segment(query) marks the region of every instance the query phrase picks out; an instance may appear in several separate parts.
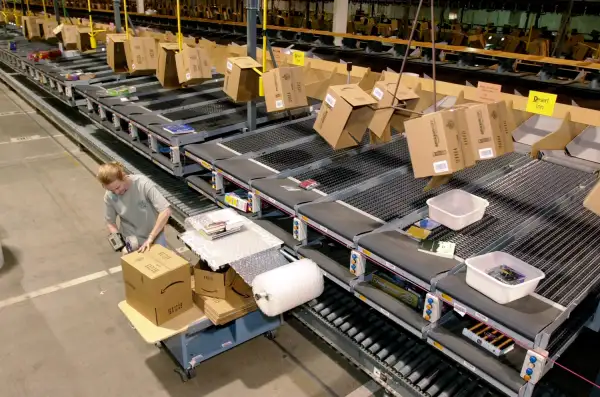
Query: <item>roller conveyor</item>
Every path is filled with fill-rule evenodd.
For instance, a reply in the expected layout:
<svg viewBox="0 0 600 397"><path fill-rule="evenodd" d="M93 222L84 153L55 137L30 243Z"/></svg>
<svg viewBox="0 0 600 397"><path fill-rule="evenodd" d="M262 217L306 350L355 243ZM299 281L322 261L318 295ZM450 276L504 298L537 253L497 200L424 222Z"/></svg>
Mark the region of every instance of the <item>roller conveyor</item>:
<svg viewBox="0 0 600 397"><path fill-rule="evenodd" d="M374 366L381 374L385 374L385 383L403 396L426 396L437 397L445 394L451 396L451 391L457 389L453 385L457 380L474 384L478 387L485 388L490 391L489 397L501 395L468 374L466 370L462 369L430 349L420 340L407 333L384 316L355 299L351 301L338 299L339 289L329 284L322 295L304 308L296 309L294 315L302 322L308 325L319 333L324 332L329 342L351 356L358 365L370 372ZM335 305L335 309L326 311L329 305ZM435 358L437 362L431 365L431 357ZM429 360L428 366L421 364ZM338 321L337 312L342 319ZM422 390L416 387L420 383ZM339 296L348 296L345 293Z"/></svg>

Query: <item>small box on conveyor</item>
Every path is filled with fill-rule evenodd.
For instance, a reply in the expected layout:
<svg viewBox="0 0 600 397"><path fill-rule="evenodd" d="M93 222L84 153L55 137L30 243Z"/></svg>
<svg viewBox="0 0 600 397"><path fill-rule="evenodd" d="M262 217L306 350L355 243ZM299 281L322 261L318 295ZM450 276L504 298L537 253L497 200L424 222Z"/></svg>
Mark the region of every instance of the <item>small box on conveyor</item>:
<svg viewBox="0 0 600 397"><path fill-rule="evenodd" d="M479 322L469 328L464 328L462 334L488 351L499 357L506 354L514 349L514 341L510 338L483 323Z"/></svg>

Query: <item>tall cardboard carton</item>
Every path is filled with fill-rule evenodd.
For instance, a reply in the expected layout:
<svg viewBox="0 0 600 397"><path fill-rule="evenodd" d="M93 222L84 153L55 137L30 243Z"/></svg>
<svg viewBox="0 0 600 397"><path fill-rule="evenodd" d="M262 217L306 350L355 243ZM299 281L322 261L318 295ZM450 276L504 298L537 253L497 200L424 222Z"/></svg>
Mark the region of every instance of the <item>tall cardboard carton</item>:
<svg viewBox="0 0 600 397"><path fill-rule="evenodd" d="M363 90L356 84L343 85L331 86L328 91L322 104L313 128L335 149L339 149L357 146L361 141L374 115L373 109L369 105L375 104L376 100Z"/></svg>
<svg viewBox="0 0 600 397"><path fill-rule="evenodd" d="M153 74L156 72L158 59L157 52L157 43L152 37L131 37L125 41L125 53L127 60L128 67L130 75L144 75Z"/></svg>
<svg viewBox="0 0 600 397"><path fill-rule="evenodd" d="M107 46L106 50L107 54L107 63L115 73L123 73L128 71L127 58L125 48L127 38L126 34L111 34L107 36Z"/></svg>
<svg viewBox="0 0 600 397"><path fill-rule="evenodd" d="M252 69L261 67L261 65L251 57L246 56L244 57L233 57L227 59L223 90L230 98L236 102L245 102L258 98L259 94L259 76L257 72Z"/></svg>
<svg viewBox="0 0 600 397"><path fill-rule="evenodd" d="M176 58L177 53L179 50L178 44L174 43L159 43L158 58L156 74L157 77L162 86L166 88L175 88L180 86L179 78L177 69Z"/></svg>
<svg viewBox="0 0 600 397"><path fill-rule="evenodd" d="M415 178L452 174L464 168L461 143L458 135L456 118L453 112L444 111L431 113L418 118L409 119L405 123L405 131Z"/></svg>
<svg viewBox="0 0 600 397"><path fill-rule="evenodd" d="M290 67L282 67L274 69L263 74L263 83L267 112L271 112L297 108L308 105L306 93L304 87L304 75L302 67L292 66Z"/></svg>
<svg viewBox="0 0 600 397"><path fill-rule="evenodd" d="M122 257L122 268L126 299L127 303L154 324L160 325L191 308L193 304L189 263L175 253L159 245L153 245L147 253L132 253Z"/></svg>
<svg viewBox="0 0 600 397"><path fill-rule="evenodd" d="M187 44L183 44L183 50L177 53L176 58L177 70L179 82L182 84L190 85L199 84L207 80L212 78L212 65L208 50L201 47L191 46Z"/></svg>
<svg viewBox="0 0 600 397"><path fill-rule="evenodd" d="M505 153L504 134L500 128L500 124L498 120L498 107L494 104L470 104L464 106L468 128L474 148L476 160L484 160L498 157Z"/></svg>

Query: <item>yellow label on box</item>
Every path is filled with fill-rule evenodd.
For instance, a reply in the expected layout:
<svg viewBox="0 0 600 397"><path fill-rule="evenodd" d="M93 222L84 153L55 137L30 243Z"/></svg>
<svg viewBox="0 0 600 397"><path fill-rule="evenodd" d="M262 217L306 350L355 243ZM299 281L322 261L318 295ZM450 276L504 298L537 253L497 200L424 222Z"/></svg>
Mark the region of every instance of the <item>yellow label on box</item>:
<svg viewBox="0 0 600 397"><path fill-rule="evenodd" d="M305 53L300 51L295 51L293 54L293 59L292 61L294 65L303 66L304 66L305 62Z"/></svg>
<svg viewBox="0 0 600 397"><path fill-rule="evenodd" d="M526 110L528 112L552 117L557 98L557 94L552 94L535 91L530 91L529 94Z"/></svg>

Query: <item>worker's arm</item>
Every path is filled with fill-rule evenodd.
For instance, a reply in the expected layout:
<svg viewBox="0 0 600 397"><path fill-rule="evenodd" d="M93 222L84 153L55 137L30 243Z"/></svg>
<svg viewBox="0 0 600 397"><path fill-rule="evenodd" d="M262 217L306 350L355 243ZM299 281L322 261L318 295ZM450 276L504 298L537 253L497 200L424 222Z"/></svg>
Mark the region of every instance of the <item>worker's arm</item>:
<svg viewBox="0 0 600 397"><path fill-rule="evenodd" d="M109 233L113 234L114 233L118 233L118 228L116 224L117 215L116 211L113 206L109 201L107 197L106 196L104 200L105 202L105 218L109 232Z"/></svg>
<svg viewBox="0 0 600 397"><path fill-rule="evenodd" d="M169 203L159 191L157 187L152 183L146 192L146 196L148 200L155 209L159 213L154 226L146 242L139 248L138 252L144 252L148 250L160 233L162 233L172 213L170 207Z"/></svg>

